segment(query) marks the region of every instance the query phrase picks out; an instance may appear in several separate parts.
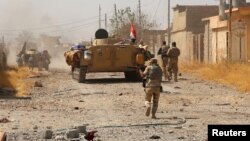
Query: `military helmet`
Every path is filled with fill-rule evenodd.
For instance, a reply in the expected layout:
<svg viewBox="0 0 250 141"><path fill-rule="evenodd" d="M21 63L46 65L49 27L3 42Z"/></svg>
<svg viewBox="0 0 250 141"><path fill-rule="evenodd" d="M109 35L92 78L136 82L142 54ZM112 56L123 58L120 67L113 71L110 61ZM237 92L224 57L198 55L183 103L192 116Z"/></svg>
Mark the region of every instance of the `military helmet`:
<svg viewBox="0 0 250 141"><path fill-rule="evenodd" d="M154 63L157 64L157 59L155 58L151 58L150 61L150 63Z"/></svg>

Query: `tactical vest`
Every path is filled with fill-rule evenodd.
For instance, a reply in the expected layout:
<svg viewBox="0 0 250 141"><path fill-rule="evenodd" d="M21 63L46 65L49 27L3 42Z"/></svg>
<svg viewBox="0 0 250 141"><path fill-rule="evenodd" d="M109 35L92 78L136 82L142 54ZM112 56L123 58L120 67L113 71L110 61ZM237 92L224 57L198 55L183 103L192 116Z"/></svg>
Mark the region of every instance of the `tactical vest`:
<svg viewBox="0 0 250 141"><path fill-rule="evenodd" d="M180 54L180 50L178 48L174 47L172 48L171 49L169 55L171 57L178 57Z"/></svg>
<svg viewBox="0 0 250 141"><path fill-rule="evenodd" d="M156 79L161 80L162 78L162 71L160 67L156 65L152 65L152 66L149 72L148 78L151 79Z"/></svg>

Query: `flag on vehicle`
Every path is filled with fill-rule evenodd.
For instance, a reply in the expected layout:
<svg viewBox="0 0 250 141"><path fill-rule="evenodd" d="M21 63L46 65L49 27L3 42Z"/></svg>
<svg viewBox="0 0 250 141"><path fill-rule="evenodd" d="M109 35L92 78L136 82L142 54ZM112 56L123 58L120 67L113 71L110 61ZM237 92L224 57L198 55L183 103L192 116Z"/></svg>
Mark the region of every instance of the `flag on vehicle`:
<svg viewBox="0 0 250 141"><path fill-rule="evenodd" d="M136 38L136 32L135 27L133 23L131 23L130 32L130 38L135 40Z"/></svg>

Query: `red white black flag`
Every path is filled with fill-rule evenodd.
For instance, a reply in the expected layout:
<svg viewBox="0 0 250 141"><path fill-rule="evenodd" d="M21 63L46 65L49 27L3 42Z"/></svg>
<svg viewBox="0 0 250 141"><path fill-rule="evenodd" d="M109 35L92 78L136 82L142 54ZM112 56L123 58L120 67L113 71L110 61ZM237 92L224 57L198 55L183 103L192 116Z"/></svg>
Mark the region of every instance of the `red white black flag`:
<svg viewBox="0 0 250 141"><path fill-rule="evenodd" d="M133 23L131 23L130 32L130 38L132 39L136 39L136 31Z"/></svg>

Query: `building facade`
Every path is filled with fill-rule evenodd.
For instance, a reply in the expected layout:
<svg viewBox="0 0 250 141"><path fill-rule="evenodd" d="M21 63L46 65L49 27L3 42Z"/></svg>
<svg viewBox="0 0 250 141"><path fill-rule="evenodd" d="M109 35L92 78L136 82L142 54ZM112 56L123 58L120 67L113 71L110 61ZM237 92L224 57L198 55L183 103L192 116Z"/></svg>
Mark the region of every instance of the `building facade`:
<svg viewBox="0 0 250 141"><path fill-rule="evenodd" d="M204 23L205 23L204 46L205 47L204 54L204 62L207 63L217 63L230 59L231 61L238 62L250 62L250 29L247 27L250 27L250 7L248 6L246 7L234 8L232 12L232 17L231 21L232 25L232 46L230 49L229 44L229 35L228 20L221 21L218 16L211 17L203 19ZM228 15L228 11L226 11L227 13ZM231 55L228 54L231 53Z"/></svg>
<svg viewBox="0 0 250 141"><path fill-rule="evenodd" d="M203 6L181 5L177 5L177 6L173 8L174 13L173 18L173 24L171 34L171 41L175 41L180 49L181 50L181 54L180 59L185 62L194 61L203 62L204 58L204 41L205 23L201 21L203 18L218 15L219 9L218 11L218 6Z"/></svg>

